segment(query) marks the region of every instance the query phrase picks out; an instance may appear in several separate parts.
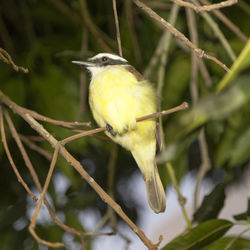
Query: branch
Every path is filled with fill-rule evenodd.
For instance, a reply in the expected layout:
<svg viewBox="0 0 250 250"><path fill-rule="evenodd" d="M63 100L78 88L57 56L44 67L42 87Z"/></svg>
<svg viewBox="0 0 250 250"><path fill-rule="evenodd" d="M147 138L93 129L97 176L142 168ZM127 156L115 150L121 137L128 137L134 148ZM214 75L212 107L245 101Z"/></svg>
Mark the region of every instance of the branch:
<svg viewBox="0 0 250 250"><path fill-rule="evenodd" d="M166 66L168 58L169 49L171 44L171 40L172 38L171 34L169 30L165 30L164 33L165 38L164 39L164 45L161 52L160 63L158 72L158 76L157 91L156 91L158 98L159 96L158 103L158 110L161 110L162 95L164 83ZM179 6L175 4L173 4L170 12L169 19L169 23L174 26L177 19L179 11Z"/></svg>
<svg viewBox="0 0 250 250"><path fill-rule="evenodd" d="M25 159L25 164L29 170L32 177L39 192L41 193L42 191L42 187L39 180L38 176L35 171L27 153L21 142L18 134L11 120L9 122L10 129L11 127L12 137L14 138L21 153L23 158ZM114 233L107 233L89 232L85 232L79 231L61 222L55 214L53 210L47 200L45 198L44 202L50 214L53 221L60 227L66 231L72 233L79 236L80 237L91 235L111 235ZM5 105L9 106L16 105L16 107L21 113L24 109L23 108L17 105L13 102L6 96L0 91L0 103L2 102L4 103L2 100L5 99L5 104ZM12 109L13 111L17 109ZM43 242L46 243L46 241Z"/></svg>
<svg viewBox="0 0 250 250"><path fill-rule="evenodd" d="M148 115L138 118L135 120L138 122L149 119L155 118L159 118L161 116L177 112L183 110L187 109L188 108L188 104L187 102L183 102L183 103L173 108L166 110L158 112Z"/></svg>
<svg viewBox="0 0 250 250"><path fill-rule="evenodd" d="M56 125L62 126L63 127L72 129L76 127L77 126L91 126L91 122L76 122L78 121L72 122L67 122L53 119L40 114L35 111L21 107L20 108L23 109L23 113L24 112L31 115L34 118L41 121L50 123Z"/></svg>
<svg viewBox="0 0 250 250"><path fill-rule="evenodd" d="M11 57L6 50L5 50L1 48L0 49L0 59L4 62L12 66L14 70L18 72L19 70L23 72L23 73L27 73L29 72L27 68L22 67L15 64Z"/></svg>
<svg viewBox="0 0 250 250"><path fill-rule="evenodd" d="M148 115L141 117L136 119L136 122L138 122L149 119L157 118L161 116L173 113L178 111L183 110L188 108L188 103L184 102L182 104L173 108L166 110L158 112ZM93 135L93 134L106 131L106 127L101 127L91 130L82 132L71 136L61 141L61 144L64 145L69 142L80 138L89 135Z"/></svg>
<svg viewBox="0 0 250 250"><path fill-rule="evenodd" d="M226 51L229 56L233 62L236 60L236 56L229 43L223 33L220 29L217 23L212 19L211 15L205 12L202 12L201 15L206 21L213 31L214 33L217 37ZM199 4L198 0L191 0L192 2L198 6Z"/></svg>
<svg viewBox="0 0 250 250"><path fill-rule="evenodd" d="M117 11L116 0L112 0L113 6L114 15L115 19L116 32L118 47L119 51L119 55L122 57L123 56L122 53L121 39L120 35L119 22Z"/></svg>
<svg viewBox="0 0 250 250"><path fill-rule="evenodd" d="M48 151L37 145L31 140L26 136L22 135L19 134L20 139L31 149L37 152L45 158L50 161L52 158L52 154Z"/></svg>
<svg viewBox="0 0 250 250"><path fill-rule="evenodd" d="M141 47L140 44L139 46L138 35L135 29L135 22L133 14L134 14L132 8L132 2L131 0L127 0L124 4L125 4L124 9L125 7L125 14L126 18L125 18L127 23L128 29L129 34L130 34L135 60L138 63L136 64L142 65L142 60Z"/></svg>
<svg viewBox="0 0 250 250"><path fill-rule="evenodd" d="M48 174L45 182L44 187L40 195L40 198L38 203L32 216L31 221L29 226L29 230L30 232L37 241L39 243L43 244L47 246L56 248L59 247L64 247L64 243L58 242L52 242L46 241L42 239L36 234L35 230L35 226L39 211L43 202L45 199L45 195L49 185L52 175L54 169L58 156L59 146L56 146L55 149L52 159Z"/></svg>
<svg viewBox="0 0 250 250"><path fill-rule="evenodd" d="M195 186L194 197L194 211L196 211L198 207L198 202L200 185L206 174L211 168L211 163L209 157L208 148L206 139L205 132L204 128L202 128L199 133L198 138L199 146L201 154L201 165L200 165Z"/></svg>
<svg viewBox="0 0 250 250"><path fill-rule="evenodd" d="M59 153L64 157L69 164L75 168L75 169L88 183L97 193L103 201L113 208L116 212L128 225L138 236L147 247L152 250L157 250L159 242L157 244L153 244L147 237L142 230L139 229L132 220L128 217L117 203L98 185L92 177L88 175L81 163L74 158L59 141L58 141L40 124L32 117L29 113L23 112L23 108L13 102L6 96L0 91L0 102L8 106L15 113L22 117L32 128L46 140L51 144L51 146L55 148L58 144L59 149Z"/></svg>
<svg viewBox="0 0 250 250"><path fill-rule="evenodd" d="M39 179L34 169L26 151L16 130L12 121L6 110L4 113L4 114L9 127L11 132L12 136L16 142L17 145L23 157L26 167L28 168L35 183L39 183Z"/></svg>
<svg viewBox="0 0 250 250"><path fill-rule="evenodd" d="M227 7L237 3L239 1L237 0L227 0L219 3L206 5L201 6L197 6L191 3L181 0L170 0L173 2L179 5L180 6L187 7L192 9L197 12L206 11L210 11L218 9Z"/></svg>
<svg viewBox="0 0 250 250"><path fill-rule="evenodd" d="M216 58L210 55L206 54L203 50L199 48L191 42L188 38L169 23L161 17L155 12L154 11L139 0L133 0L135 4L139 7L153 19L157 21L159 23L166 28L170 30L170 31L175 37L179 39L183 42L196 53L198 57L203 58L203 57L212 61L213 61L220 66L226 71L229 72L230 70L228 67Z"/></svg>
<svg viewBox="0 0 250 250"><path fill-rule="evenodd" d="M207 143L204 128L202 128L199 133L198 139L200 151L201 153L201 159L202 163L199 167L199 171L196 182L194 194L194 208L196 211L198 202L198 197L200 185L205 175L210 168L211 166L208 151ZM191 71L190 92L192 101L194 105L197 103L199 97L198 80L198 61L196 57L193 52L191 56ZM186 8L187 17L187 21L191 40L194 44L198 45L198 37L197 26L195 16L193 10Z"/></svg>
<svg viewBox="0 0 250 250"><path fill-rule="evenodd" d="M243 41L246 42L248 41L247 35L246 37L239 28L228 18L219 10L213 10L213 14L222 22L231 30ZM199 0L201 3L206 4L210 4L210 2L206 0Z"/></svg>
<svg viewBox="0 0 250 250"><path fill-rule="evenodd" d="M34 201L38 200L37 199L37 198L32 192L27 185L21 176L14 162L10 152L9 149L6 138L4 126L3 117L3 113L2 106L0 106L0 123L1 135L2 141L6 154L14 172L16 175L18 180L25 189L30 196L33 200Z"/></svg>
<svg viewBox="0 0 250 250"><path fill-rule="evenodd" d="M187 212L185 208L186 198L182 196L181 192L178 186L177 180L175 174L172 164L168 163L166 163L166 167L168 171L170 178L176 191L178 196L178 200L182 210L182 212L186 221L187 225L187 226L190 230L192 228L192 224L188 216Z"/></svg>

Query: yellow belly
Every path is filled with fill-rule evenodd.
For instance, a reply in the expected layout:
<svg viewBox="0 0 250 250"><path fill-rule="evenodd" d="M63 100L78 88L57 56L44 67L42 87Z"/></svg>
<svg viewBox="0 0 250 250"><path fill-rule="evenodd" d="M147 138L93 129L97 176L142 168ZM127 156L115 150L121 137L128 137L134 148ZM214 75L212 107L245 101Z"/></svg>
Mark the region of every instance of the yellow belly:
<svg viewBox="0 0 250 250"><path fill-rule="evenodd" d="M155 92L151 85L145 81L141 82L137 81L133 74L129 72L121 66L113 66L102 72L92 79L90 86L89 100L91 109L94 117L99 126L106 126L107 123L112 126L113 130L118 134L114 137L110 135L110 133L106 132L107 135L113 139L113 140L129 150L132 151L137 147L145 146L150 152L153 147L154 149L150 154L155 154L155 120L148 120L136 123L136 118L144 116L156 112L156 99Z"/></svg>

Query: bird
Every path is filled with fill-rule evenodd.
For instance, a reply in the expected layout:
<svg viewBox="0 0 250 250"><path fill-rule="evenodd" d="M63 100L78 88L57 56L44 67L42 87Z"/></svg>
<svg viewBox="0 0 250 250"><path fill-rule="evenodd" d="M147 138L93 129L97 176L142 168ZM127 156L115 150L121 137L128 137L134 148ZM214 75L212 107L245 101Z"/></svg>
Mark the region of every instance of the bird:
<svg viewBox="0 0 250 250"><path fill-rule="evenodd" d="M89 103L92 114L95 120L100 127L106 127L106 135L126 149L131 152L142 174L146 187L147 197L149 205L155 213L161 213L165 211L166 203L165 191L160 178L156 162L156 153L160 146L156 120L150 119L136 122L137 118L157 112L157 99L156 92L152 84L143 77L127 60L120 56L109 53L100 53L84 61L72 61L72 63L79 65L85 68L90 72L91 78L89 88Z"/></svg>

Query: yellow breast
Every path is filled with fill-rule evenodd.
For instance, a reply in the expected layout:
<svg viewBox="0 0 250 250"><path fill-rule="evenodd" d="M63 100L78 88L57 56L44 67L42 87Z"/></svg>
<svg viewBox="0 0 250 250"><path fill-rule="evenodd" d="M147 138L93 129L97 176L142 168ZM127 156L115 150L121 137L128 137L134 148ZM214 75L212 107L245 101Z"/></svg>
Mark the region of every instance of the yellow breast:
<svg viewBox="0 0 250 250"><path fill-rule="evenodd" d="M112 137L112 139L123 145L125 147L131 150L131 143L134 144L141 140L152 140L155 135L155 122L154 120L139 122L141 123L136 124L136 118L156 112L156 99L155 92L151 85L145 81L138 82L134 75L121 66L110 66L104 71L96 75L92 80L90 86L89 100L91 109L94 117L99 126L106 126L107 123L112 126L115 131L119 134L116 138Z"/></svg>

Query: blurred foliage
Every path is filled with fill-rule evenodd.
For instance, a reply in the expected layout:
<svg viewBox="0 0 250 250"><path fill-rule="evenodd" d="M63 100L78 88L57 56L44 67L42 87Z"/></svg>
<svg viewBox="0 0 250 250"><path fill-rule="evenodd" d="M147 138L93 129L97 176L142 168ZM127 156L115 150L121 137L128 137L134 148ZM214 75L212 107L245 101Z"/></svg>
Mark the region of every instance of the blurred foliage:
<svg viewBox="0 0 250 250"><path fill-rule="evenodd" d="M224 220L209 220L200 224L196 227L192 229L188 232L184 232L184 233L173 240L162 249L165 250L184 250L188 249L190 250L201 249L209 243L207 242L211 243L215 241L221 237L223 235L231 228L233 224L231 222Z"/></svg>
<svg viewBox="0 0 250 250"><path fill-rule="evenodd" d="M224 206L225 197L225 188L223 184L218 184L211 192L210 194L205 196L203 200L203 202L199 209L198 208L193 217L194 221L198 222L198 223L211 219L217 218L218 215L221 210Z"/></svg>
<svg viewBox="0 0 250 250"><path fill-rule="evenodd" d="M79 91L79 68L71 64L72 60L88 57L104 50L99 42L100 38L113 52L117 53L112 1L58 0L39 1L35 0L9 0L0 2L0 46L10 53L16 63L29 69L29 74L17 73L8 65L0 61L0 89L15 102L20 105L55 119L73 121L77 119L79 106L79 95L88 95ZM218 65L210 61L204 61L211 77L212 85L207 87L203 78L199 73L198 82L200 97L196 105L192 104L189 88L191 66L190 53L178 46L173 38L168 54L168 59L165 71L165 82L162 94L162 109L167 109L186 101L190 103L190 110L163 117L163 127L167 146L158 157L161 164L171 159L179 183L189 171L197 172L201 164L201 160L198 136L200 128L204 126L209 156L213 167L205 177L213 181L220 169L224 176L220 180L219 187L227 187L236 182L240 182L249 166L250 154L250 66L250 41L246 44L216 18L212 16L221 29L237 56L237 60L233 63L207 23L197 14L197 30L199 37L199 47L216 57L228 66L232 66L232 71L226 74ZM2 250L21 249L38 249L39 247L28 231L30 211L27 195L17 180L5 155L2 144L0 144L0 164L1 168L0 183L0 246ZM204 200L194 218L203 222L186 234L180 235L163 249L199 249L204 245L208 249L224 249L231 244L229 249L250 249L248 239L232 237L221 238L227 230L233 226L232 222L215 219L223 206L224 192L216 187ZM163 33L162 29L130 1L117 0L124 57L141 72L145 70ZM49 192L54 208L67 224L82 230L86 230L78 217L79 212L89 208L93 210L97 218L102 217L106 212L107 206L70 166L63 159L59 158L55 175L59 174L68 184L64 191L60 191L55 177L50 185ZM67 145L67 149L80 161L88 172L104 189L108 191L109 161L113 143L94 137L84 137ZM115 174L114 193L115 199L134 222L137 218L138 201L130 196L129 182L137 169L131 155L123 149L119 148ZM240 0L240 4L223 9L223 13L249 37L249 4ZM16 146L7 130L8 143L14 160L21 174L29 186L35 190L34 184ZM60 240L66 234L53 224L39 222L37 229L39 235L48 240ZM37 153L26 147L40 179L44 183L50 163ZM172 1L147 1L159 15L168 20ZM33 130L20 118L11 113L17 131L24 135L35 135ZM189 32L184 8L181 8L175 26L189 38ZM49 124L43 124L57 139L62 139L72 134L69 130ZM96 127L86 101L85 111L80 120L92 122L92 127ZM164 164L158 167L165 186L169 185L169 177ZM159 62L152 71L150 80L157 82ZM249 220L249 210L235 219ZM49 143L41 142L40 147L52 152ZM91 250L91 239L86 246ZM88 14L86 19L82 6ZM156 7L163 3L165 8ZM216 199L220 199L220 203L216 204ZM76 237L73 242L80 242ZM217 206L207 207L213 203Z"/></svg>
<svg viewBox="0 0 250 250"><path fill-rule="evenodd" d="M243 213L236 215L234 215L234 218L235 220L250 221L250 199L248 199L248 204L247 211Z"/></svg>

